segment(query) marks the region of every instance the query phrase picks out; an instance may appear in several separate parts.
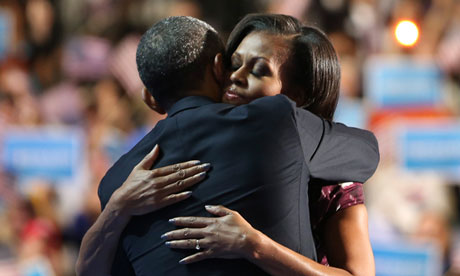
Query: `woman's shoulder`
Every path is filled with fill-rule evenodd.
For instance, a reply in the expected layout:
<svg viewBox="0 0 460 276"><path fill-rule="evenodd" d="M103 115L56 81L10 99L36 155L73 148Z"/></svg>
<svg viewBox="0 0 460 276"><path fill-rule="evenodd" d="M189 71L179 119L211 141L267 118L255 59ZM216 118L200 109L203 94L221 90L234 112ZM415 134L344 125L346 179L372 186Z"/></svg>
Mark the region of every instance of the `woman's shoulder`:
<svg viewBox="0 0 460 276"><path fill-rule="evenodd" d="M338 183L323 185L310 185L309 190L310 211L313 229L317 229L326 219L339 211L351 206L364 203L364 195L363 184L358 182L345 182L343 183Z"/></svg>

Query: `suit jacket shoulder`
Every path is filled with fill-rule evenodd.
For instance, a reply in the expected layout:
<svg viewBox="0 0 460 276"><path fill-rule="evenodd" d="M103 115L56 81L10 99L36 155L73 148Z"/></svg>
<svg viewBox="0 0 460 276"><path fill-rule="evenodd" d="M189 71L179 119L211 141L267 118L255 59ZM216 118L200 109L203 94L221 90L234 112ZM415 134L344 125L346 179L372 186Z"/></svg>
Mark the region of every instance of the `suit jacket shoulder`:
<svg viewBox="0 0 460 276"><path fill-rule="evenodd" d="M322 119L304 109L297 108L296 113L296 119L306 158L312 177L328 181L337 182L344 182L351 181L363 183L372 176L376 169L379 161L379 156L378 143L374 135L369 131L361 129L350 127L340 123L332 122ZM316 145L311 143L311 138L314 141L320 141ZM316 123L312 125L313 120Z"/></svg>

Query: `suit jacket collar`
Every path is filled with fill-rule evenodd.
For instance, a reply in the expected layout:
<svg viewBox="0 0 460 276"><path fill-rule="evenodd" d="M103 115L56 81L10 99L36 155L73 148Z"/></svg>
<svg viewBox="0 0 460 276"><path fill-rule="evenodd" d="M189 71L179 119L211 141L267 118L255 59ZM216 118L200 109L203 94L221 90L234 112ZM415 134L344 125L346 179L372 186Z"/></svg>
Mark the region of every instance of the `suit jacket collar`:
<svg viewBox="0 0 460 276"><path fill-rule="evenodd" d="M168 113L168 117L171 117L180 112L184 110L194 108L205 105L216 103L209 98L202 96L189 96L184 98L183 98L176 102L171 108Z"/></svg>

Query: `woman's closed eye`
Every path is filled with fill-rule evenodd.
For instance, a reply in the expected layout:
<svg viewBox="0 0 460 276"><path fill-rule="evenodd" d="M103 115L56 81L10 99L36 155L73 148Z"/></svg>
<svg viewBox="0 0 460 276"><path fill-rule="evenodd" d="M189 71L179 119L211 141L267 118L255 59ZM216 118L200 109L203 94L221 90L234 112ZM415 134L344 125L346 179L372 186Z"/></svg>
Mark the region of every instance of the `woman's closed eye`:
<svg viewBox="0 0 460 276"><path fill-rule="evenodd" d="M266 58L262 57L252 57L249 61L245 62L243 62L240 56L236 54L231 58L230 70L233 72L238 71L242 66L246 66L250 68L251 68L250 73L256 77L258 78L268 76L272 76L272 72L270 67Z"/></svg>
<svg viewBox="0 0 460 276"><path fill-rule="evenodd" d="M254 65L252 72L251 70L251 74L252 74L257 77L270 76L271 74L270 68L265 64L259 64L261 63Z"/></svg>

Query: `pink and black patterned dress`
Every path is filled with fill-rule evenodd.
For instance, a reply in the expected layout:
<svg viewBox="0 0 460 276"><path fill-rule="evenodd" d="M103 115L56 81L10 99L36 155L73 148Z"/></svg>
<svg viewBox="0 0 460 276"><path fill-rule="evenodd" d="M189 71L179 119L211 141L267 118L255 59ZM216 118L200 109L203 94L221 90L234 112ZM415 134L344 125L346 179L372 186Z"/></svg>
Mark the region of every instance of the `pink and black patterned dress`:
<svg viewBox="0 0 460 276"><path fill-rule="evenodd" d="M325 249L320 238L323 227L328 218L339 211L351 206L364 203L364 197L363 184L355 182L347 182L339 184L331 184L323 185L325 184L317 185L320 183L312 183L309 186L309 197L310 207L311 223L319 262L324 265L328 265Z"/></svg>

